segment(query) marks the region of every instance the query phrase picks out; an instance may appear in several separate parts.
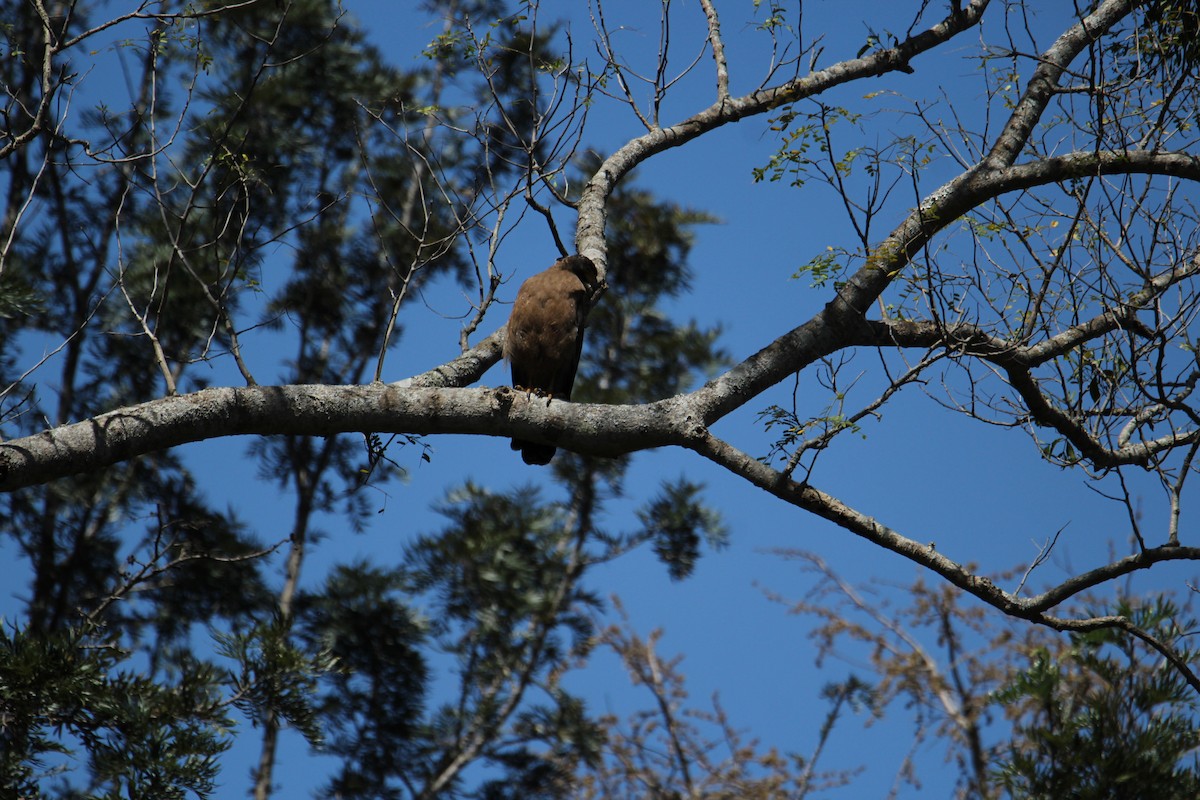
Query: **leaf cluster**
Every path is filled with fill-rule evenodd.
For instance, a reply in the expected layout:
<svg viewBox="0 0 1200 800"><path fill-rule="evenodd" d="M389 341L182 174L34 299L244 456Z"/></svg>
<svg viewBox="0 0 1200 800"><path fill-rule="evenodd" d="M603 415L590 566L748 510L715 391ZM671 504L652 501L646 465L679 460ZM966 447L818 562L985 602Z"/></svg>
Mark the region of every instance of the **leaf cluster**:
<svg viewBox="0 0 1200 800"><path fill-rule="evenodd" d="M1014 719L1014 738L1000 753L996 770L996 783L1014 796L1034 798L1139 796L1161 798L1191 798L1200 794L1200 721L1195 694L1169 664L1151 656L1131 637L1109 628L1071 636L1070 646L1056 651L1037 646L1028 655L1028 663L994 695ZM1181 608L1161 596L1144 604L1123 604L1116 611L1136 621L1140 628L1171 641L1180 639ZM1183 655L1191 661L1195 654L1184 648Z"/></svg>
<svg viewBox="0 0 1200 800"><path fill-rule="evenodd" d="M0 635L0 783L23 798L51 797L50 786L69 786L63 768L85 753L89 770L88 796L106 798L141 797L182 798L191 794L204 796L214 789L219 757L230 745L229 729L232 723L220 699L219 676L211 666L192 661L175 680L151 679L120 668L128 656L113 645L79 628L48 636L6 626Z"/></svg>

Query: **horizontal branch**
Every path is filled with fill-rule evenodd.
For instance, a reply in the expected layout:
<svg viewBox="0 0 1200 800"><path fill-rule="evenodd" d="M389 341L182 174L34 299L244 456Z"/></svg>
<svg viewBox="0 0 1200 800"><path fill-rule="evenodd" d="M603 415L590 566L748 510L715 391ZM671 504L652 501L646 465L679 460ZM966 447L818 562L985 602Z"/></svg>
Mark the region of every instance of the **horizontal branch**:
<svg viewBox="0 0 1200 800"><path fill-rule="evenodd" d="M1008 340L993 336L973 323L940 324L930 321L868 321L856 329L857 337L850 345L881 347L916 347L932 350L944 348L955 353L977 357L999 366L1037 424L1062 434L1095 468L1104 469L1125 465L1145 466L1163 452L1200 441L1200 429L1178 430L1150 440L1123 443L1117 448L1106 447L1073 415L1056 407L1042 391L1032 369L1088 341L1118 330L1134 329L1146 337L1154 336L1136 317L1134 308L1126 306L1120 309L1108 311L1032 346L1022 347Z"/></svg>
<svg viewBox="0 0 1200 800"><path fill-rule="evenodd" d="M1119 152L1081 152L996 170L986 170L981 166L960 175L930 194L874 251L865 264L840 289L832 301L812 319L781 336L710 384L704 418L710 423L823 356L871 335L864 316L916 253L929 244L934 237L969 210L1009 192L1100 174L1156 174L1200 181L1200 158L1189 154L1152 151L1123 151ZM1128 311L1118 310L1100 318L1038 351L1032 347L1024 354L1029 364L1052 357L1061 349L1075 346L1074 337L1100 334L1130 320ZM1147 304L1170 284L1196 273L1195 262L1156 278L1152 285L1126 302L1131 307ZM1021 350L979 331L969 333L962 327L963 338L990 355L1019 358Z"/></svg>
<svg viewBox="0 0 1200 800"><path fill-rule="evenodd" d="M478 380L501 356L501 331L447 364L395 385L249 387L216 389L161 399L104 414L88 421L0 444L0 490L8 490L106 466L143 454L213 437L246 434L329 435L352 431L510 435L556 444L581 453L615 455L668 444L684 445L697 433L813 361L870 335L870 327L851 297L873 292L872 282L892 280L884 259L877 259L859 271L832 302L810 320L783 335L691 395L642 406L586 406L556 402L546 411L517 411L529 405L501 400L504 391L454 389ZM998 171L1001 175L966 174L929 197L924 205L930 208L948 203L966 208L1006 191L1088 174L1089 170L1155 172L1200 180L1200 159L1181 154L1133 151L1124 153L1080 153ZM1179 438L1124 446L1120 452L1075 445L1100 466L1144 461L1163 449L1199 439L1200 433L1190 432ZM918 226L923 239L949 222L915 212L907 223ZM1062 429L1035 401L1031 410L1043 424ZM1122 321L1119 315L1097 321L1095 333ZM1002 352L995 342L980 342L998 357Z"/></svg>
<svg viewBox="0 0 1200 800"><path fill-rule="evenodd" d="M1144 550L1105 565L1074 576L1038 595L1027 599L1023 602L1031 611L1040 612L1048 611L1069 599L1097 586L1151 567L1156 564L1169 561L1200 561L1200 548L1166 545Z"/></svg>
<svg viewBox="0 0 1200 800"><path fill-rule="evenodd" d="M0 491L9 491L76 474L94 471L138 456L197 441L233 435L292 435L325 436L348 433L473 434L520 438L553 444L584 454L610 456L687 441L689 437L686 398L676 398L646 405L613 406L552 401L504 387L497 389L435 389L378 384L351 386L299 385L216 388L151 401L0 444Z"/></svg>

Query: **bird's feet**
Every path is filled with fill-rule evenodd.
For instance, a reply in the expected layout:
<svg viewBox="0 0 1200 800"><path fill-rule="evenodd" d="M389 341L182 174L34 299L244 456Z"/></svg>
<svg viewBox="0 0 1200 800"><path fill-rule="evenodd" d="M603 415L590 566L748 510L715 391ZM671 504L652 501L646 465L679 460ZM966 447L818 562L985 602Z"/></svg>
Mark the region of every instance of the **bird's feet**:
<svg viewBox="0 0 1200 800"><path fill-rule="evenodd" d="M539 398L545 398L548 407L552 399L555 399L553 393L537 388L514 385L514 390L525 392L531 396L535 396Z"/></svg>

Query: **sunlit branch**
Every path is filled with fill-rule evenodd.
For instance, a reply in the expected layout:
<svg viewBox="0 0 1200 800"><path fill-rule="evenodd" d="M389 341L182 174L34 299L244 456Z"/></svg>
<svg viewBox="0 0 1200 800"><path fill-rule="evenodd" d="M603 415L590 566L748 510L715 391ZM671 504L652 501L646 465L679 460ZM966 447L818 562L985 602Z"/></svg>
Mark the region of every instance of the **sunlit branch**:
<svg viewBox="0 0 1200 800"><path fill-rule="evenodd" d="M801 77L739 97L723 98L706 109L677 124L666 127L653 127L644 135L631 140L610 155L585 187L579 203L579 218L576 236L577 251L593 260L603 272L607 265L605 237L607 199L619 181L633 168L655 154L685 144L714 129L820 93L848 82L891 72L908 70L911 60L977 24L990 0L975 0L964 10L952 13L934 26L905 40L894 47L878 50Z"/></svg>
<svg viewBox="0 0 1200 800"><path fill-rule="evenodd" d="M989 170L1011 166L1027 145L1030 136L1045 110L1068 66L1083 50L1127 16L1140 4L1137 0L1108 0L1099 4L1095 10L1067 30L1038 58L1037 65L1025 87L1025 91L983 162Z"/></svg>
<svg viewBox="0 0 1200 800"><path fill-rule="evenodd" d="M716 85L718 102L729 98L729 74L723 39L721 35L719 17L712 0L700 0L701 6L706 17L708 28L708 38L712 51L716 72Z"/></svg>

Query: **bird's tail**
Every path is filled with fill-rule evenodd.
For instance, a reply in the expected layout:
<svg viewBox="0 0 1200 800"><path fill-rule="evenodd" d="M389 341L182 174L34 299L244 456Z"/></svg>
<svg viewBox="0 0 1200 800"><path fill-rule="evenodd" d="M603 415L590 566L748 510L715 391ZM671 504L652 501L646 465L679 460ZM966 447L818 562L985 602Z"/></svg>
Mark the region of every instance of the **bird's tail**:
<svg viewBox="0 0 1200 800"><path fill-rule="evenodd" d="M513 439L510 445L512 450L521 450L523 462L530 465L548 465L556 452L556 447L522 440Z"/></svg>

